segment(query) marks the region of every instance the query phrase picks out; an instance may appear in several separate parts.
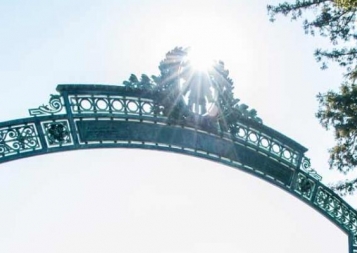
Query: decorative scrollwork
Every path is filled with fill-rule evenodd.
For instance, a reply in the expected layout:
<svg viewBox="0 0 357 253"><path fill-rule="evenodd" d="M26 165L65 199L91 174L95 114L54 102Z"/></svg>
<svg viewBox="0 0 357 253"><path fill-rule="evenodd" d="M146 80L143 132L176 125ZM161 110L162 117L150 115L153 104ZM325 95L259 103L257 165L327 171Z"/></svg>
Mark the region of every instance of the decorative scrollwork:
<svg viewBox="0 0 357 253"><path fill-rule="evenodd" d="M339 199L335 197L330 193L321 187L319 187L316 196L315 203L318 207L322 209L328 214L345 227L349 231L355 236L357 235L357 217L355 212L356 211L346 205Z"/></svg>
<svg viewBox="0 0 357 253"><path fill-rule="evenodd" d="M60 122L55 122L47 123L43 124L44 129L46 134L46 138L49 146L55 146L68 144L72 143L71 137L69 129L68 124L65 120Z"/></svg>
<svg viewBox="0 0 357 253"><path fill-rule="evenodd" d="M49 105L43 105L33 109L29 109L29 112L30 116L37 116L50 115L59 113L64 109L63 106L60 95L51 95L51 97L49 101Z"/></svg>
<svg viewBox="0 0 357 253"><path fill-rule="evenodd" d="M299 172L297 179L295 187L295 191L299 193L301 195L309 199L311 198L313 190L315 186L315 183L304 175L300 173Z"/></svg>
<svg viewBox="0 0 357 253"><path fill-rule="evenodd" d="M353 247L354 250L353 253L356 253L357 251L357 234L353 234L352 237L353 245L354 249Z"/></svg>
<svg viewBox="0 0 357 253"><path fill-rule="evenodd" d="M302 159L300 169L302 170L317 180L320 181L322 180L322 176L321 176L317 173L315 169L311 168L311 164L310 159L304 156Z"/></svg>
<svg viewBox="0 0 357 253"><path fill-rule="evenodd" d="M4 156L16 153L25 151L34 150L40 147L39 141L34 125L25 125L23 126L13 126L9 128L0 129L0 155Z"/></svg>

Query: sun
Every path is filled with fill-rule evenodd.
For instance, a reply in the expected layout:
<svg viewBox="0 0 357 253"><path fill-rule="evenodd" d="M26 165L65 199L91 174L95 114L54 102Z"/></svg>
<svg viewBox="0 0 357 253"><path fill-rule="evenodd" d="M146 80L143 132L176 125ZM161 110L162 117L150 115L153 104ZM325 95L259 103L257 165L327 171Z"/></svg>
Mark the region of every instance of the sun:
<svg viewBox="0 0 357 253"><path fill-rule="evenodd" d="M214 73L214 68L215 62L210 50L203 50L203 48L198 49L190 47L185 49L186 55L185 57L180 79L180 87L182 91L182 95L185 102L188 107L193 113L205 116L211 116L215 117L218 113L216 103L218 93L215 84L212 79Z"/></svg>
<svg viewBox="0 0 357 253"><path fill-rule="evenodd" d="M211 68L212 68L214 62L212 56L211 58L211 54L205 50L200 50L197 48L190 48L190 49L187 56L187 60L190 65L194 70L199 71L207 71Z"/></svg>

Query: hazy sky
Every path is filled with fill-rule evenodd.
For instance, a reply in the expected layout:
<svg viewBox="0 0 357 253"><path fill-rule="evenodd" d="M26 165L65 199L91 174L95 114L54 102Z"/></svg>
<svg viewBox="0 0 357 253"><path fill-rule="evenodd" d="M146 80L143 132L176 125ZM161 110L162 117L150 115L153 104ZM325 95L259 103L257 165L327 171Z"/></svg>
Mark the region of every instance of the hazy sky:
<svg viewBox="0 0 357 253"><path fill-rule="evenodd" d="M235 84L235 94L244 103L257 110L264 123L306 146L313 165L327 183L340 176L328 170L327 149L333 145L332 134L323 130L314 116L317 109L316 93L338 88L341 70L334 66L320 72L319 65L313 59L314 48L330 46L325 40L304 35L301 23L292 23L282 16L274 23L269 22L265 5L279 1L256 0L172 1L91 1L13 1L0 0L0 109L0 121L29 116L26 110L46 103L58 83L120 84L132 74L158 74L157 66L167 51L177 46L190 46L202 49L214 57L224 61ZM70 152L31 158L0 165L0 252L130 252L191 252L240 252L244 253L267 252L347 252L347 236L311 208L277 188L242 172L214 163L190 157L159 152L115 149ZM353 198L349 198L349 203L356 204Z"/></svg>

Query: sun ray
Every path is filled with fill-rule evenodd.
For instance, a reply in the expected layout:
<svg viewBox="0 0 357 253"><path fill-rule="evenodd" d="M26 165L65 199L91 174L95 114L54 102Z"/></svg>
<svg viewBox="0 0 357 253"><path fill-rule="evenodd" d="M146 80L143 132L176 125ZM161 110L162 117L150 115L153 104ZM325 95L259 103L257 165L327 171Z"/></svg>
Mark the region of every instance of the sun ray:
<svg viewBox="0 0 357 253"><path fill-rule="evenodd" d="M214 62L213 59L212 54L211 56L210 51L199 49L201 48L190 48L190 49L187 56L187 60L190 66L196 71L207 71L211 68L212 68Z"/></svg>

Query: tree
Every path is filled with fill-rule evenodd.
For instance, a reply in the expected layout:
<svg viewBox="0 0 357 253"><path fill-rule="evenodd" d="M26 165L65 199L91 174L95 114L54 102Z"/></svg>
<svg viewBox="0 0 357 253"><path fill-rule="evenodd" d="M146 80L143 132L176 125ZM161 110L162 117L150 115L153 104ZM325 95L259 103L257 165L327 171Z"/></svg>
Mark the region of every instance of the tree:
<svg viewBox="0 0 357 253"><path fill-rule="evenodd" d="M342 83L339 91L330 91L318 94L319 108L316 116L324 128L333 130L336 141L336 145L329 150L330 156L329 160L330 168L334 168L346 174L357 167L357 85L355 84L357 77L357 35L355 27L357 8L357 0L297 0L293 3L284 2L275 6L269 5L267 7L271 21L274 21L276 16L280 14L291 17L292 20L297 20L304 17L303 26L305 33L313 35L318 34L329 39L332 45L332 49L316 49L314 55L317 61L322 63L321 68L326 70L328 61L335 62L345 70ZM341 195L352 194L357 190L357 178L346 181L334 183L331 188Z"/></svg>

